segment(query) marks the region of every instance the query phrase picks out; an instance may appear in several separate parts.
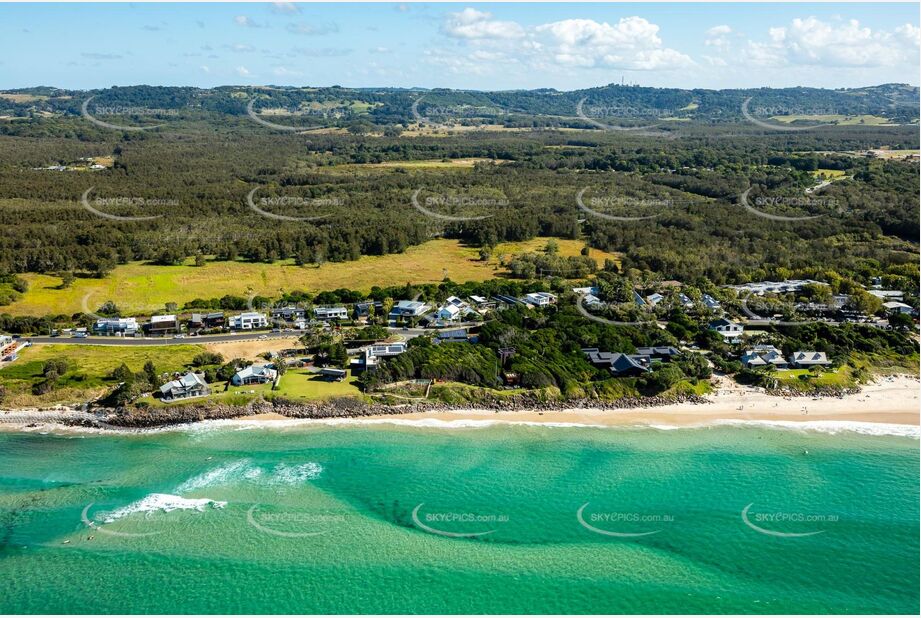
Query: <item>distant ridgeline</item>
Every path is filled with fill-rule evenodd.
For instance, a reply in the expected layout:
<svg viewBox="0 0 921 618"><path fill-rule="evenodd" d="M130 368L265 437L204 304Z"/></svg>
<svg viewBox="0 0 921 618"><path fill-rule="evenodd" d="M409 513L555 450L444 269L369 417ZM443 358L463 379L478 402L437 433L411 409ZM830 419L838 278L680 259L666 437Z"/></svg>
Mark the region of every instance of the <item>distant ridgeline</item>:
<svg viewBox="0 0 921 618"><path fill-rule="evenodd" d="M878 116L900 124L919 121L919 89L905 84L890 84L850 89L772 88L720 90L659 88L613 85L567 92L548 89L491 92L439 89L275 87L227 86L212 88L134 86L85 91L40 87L6 91L0 98L0 115L22 117L40 113L80 115L83 103L91 96L93 107L124 108L139 107L176 112L188 117L215 115L245 116L252 100L255 113L267 110L298 116L298 126L347 126L359 120L380 127L417 121L492 124L507 126L592 127L591 118L647 119L654 118L686 119L710 123L743 120L742 105L747 101L752 114L767 117L798 116ZM576 112L581 101L582 113Z"/></svg>

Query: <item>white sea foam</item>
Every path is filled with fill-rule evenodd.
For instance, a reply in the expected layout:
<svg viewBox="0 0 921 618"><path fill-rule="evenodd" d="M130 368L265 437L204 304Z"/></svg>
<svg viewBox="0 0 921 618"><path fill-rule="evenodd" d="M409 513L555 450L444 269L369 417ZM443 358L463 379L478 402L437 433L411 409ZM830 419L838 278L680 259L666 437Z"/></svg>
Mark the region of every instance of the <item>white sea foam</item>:
<svg viewBox="0 0 921 618"><path fill-rule="evenodd" d="M249 459L242 459L237 461L231 462L211 469L189 479L178 486L175 491L181 494L186 493L204 488L229 484L238 479L244 477L254 470Z"/></svg>
<svg viewBox="0 0 921 618"><path fill-rule="evenodd" d="M140 500L105 514L104 523L110 523L134 513L170 512L176 510L195 510L201 512L207 507L222 508L228 503L207 498L184 498L180 496L169 494L153 493Z"/></svg>
<svg viewBox="0 0 921 618"><path fill-rule="evenodd" d="M832 434L838 434L846 432L875 436L895 436L921 439L921 426L903 424L877 423L854 421L807 421L755 420L724 419L715 421L711 424L718 425L745 426L761 426L781 429L818 432Z"/></svg>
<svg viewBox="0 0 921 618"><path fill-rule="evenodd" d="M271 474L267 479L267 483L271 485L294 485L317 479L323 471L323 467L319 464L315 462L306 462L308 463L294 465L286 464L280 464L275 466Z"/></svg>
<svg viewBox="0 0 921 618"><path fill-rule="evenodd" d="M316 462L290 463L282 463L272 466L262 466L254 464L250 459L242 459L214 467L183 482L174 490L178 494L183 494L207 488L224 487L244 482L258 481L260 485L281 486L293 486L319 478L323 470L322 465Z"/></svg>

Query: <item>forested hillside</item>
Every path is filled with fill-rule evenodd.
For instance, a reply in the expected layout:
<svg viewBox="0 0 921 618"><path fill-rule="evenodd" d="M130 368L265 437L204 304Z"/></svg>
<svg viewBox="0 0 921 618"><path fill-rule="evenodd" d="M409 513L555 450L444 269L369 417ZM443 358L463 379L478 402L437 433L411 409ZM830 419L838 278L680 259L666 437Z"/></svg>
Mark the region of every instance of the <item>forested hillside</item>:
<svg viewBox="0 0 921 618"><path fill-rule="evenodd" d="M29 89L32 102L1 100L0 109L14 116L0 123L0 275L30 272L103 276L118 264L138 260L174 265L188 258L266 262L292 258L298 265L353 260L360 256L396 253L437 236L456 238L487 251L497 243L546 236L586 239L592 247L623 254L622 267L648 271L657 277L729 283L784 270L834 270L851 276L892 273L917 277L919 164L909 156L865 156L868 149L888 148L892 153L918 148L918 127L894 122L917 120L917 89L892 85L856 90L679 91L611 86L582 92L430 93L412 110L422 93L402 90L119 88L85 94L46 88ZM588 125L578 130L549 128L543 120L584 99L611 102L636 106L677 105L693 98L692 119L641 131L606 130ZM778 106L837 106L848 113L885 114L892 123L827 126L803 131L769 130L730 112L755 95ZM516 107L532 124L472 127L436 125L423 104ZM280 123L312 122L325 128L307 132L275 130L254 120L245 109L255 95L260 104L257 118ZM149 130L111 129L80 115L88 95L117 126L160 126ZM262 111L272 108L323 110L319 113L273 115Z"/></svg>

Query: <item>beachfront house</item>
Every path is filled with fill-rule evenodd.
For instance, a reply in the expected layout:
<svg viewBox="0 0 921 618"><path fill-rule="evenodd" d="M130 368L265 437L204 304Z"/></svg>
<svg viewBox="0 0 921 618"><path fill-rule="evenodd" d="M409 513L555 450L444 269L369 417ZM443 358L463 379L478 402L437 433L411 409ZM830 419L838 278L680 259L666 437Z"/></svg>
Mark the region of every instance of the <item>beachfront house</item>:
<svg viewBox="0 0 921 618"><path fill-rule="evenodd" d="M815 366L830 366L831 362L829 361L825 352L809 351L796 351L790 358L790 364L797 368L809 368Z"/></svg>
<svg viewBox="0 0 921 618"><path fill-rule="evenodd" d="M210 389L201 376L192 372L190 372L177 379L166 383L160 387L161 399L165 401L173 401L204 396L210 394Z"/></svg>
<svg viewBox="0 0 921 618"><path fill-rule="evenodd" d="M405 342L397 342L393 343L389 343L372 345L365 349L363 356L363 365L366 369L376 366L382 358L386 358L395 356L404 353L407 348Z"/></svg>
<svg viewBox="0 0 921 618"><path fill-rule="evenodd" d="M258 312L245 312L238 315L229 317L229 327L234 330L250 330L268 327L268 319L266 315Z"/></svg>
<svg viewBox="0 0 921 618"><path fill-rule="evenodd" d="M718 333L727 341L737 341L744 334L744 327L740 324L725 318L720 318L709 323L708 328Z"/></svg>
<svg viewBox="0 0 921 618"><path fill-rule="evenodd" d="M757 345L750 349L745 351L739 360L749 369L760 367L774 366L779 369L788 368L788 361L782 355L781 351L772 345Z"/></svg>
<svg viewBox="0 0 921 618"><path fill-rule="evenodd" d="M266 365L251 365L238 371L232 376L231 383L236 386L255 384L262 384L275 381L278 371Z"/></svg>
<svg viewBox="0 0 921 618"><path fill-rule="evenodd" d="M644 359L637 356L620 353L603 352L596 348L585 348L581 350L590 363L594 366L607 369L613 376L620 377L637 376L649 371L648 367L643 363L645 359L648 363L648 358Z"/></svg>
<svg viewBox="0 0 921 618"><path fill-rule="evenodd" d="M637 347L635 356L647 359L644 364L648 365L650 361L654 360L658 361L667 362L680 354L679 350L671 346L654 346L652 347Z"/></svg>
<svg viewBox="0 0 921 618"><path fill-rule="evenodd" d="M347 371L342 369L332 368L324 368L320 370L319 375L326 379L330 381L340 381L344 380L347 376Z"/></svg>

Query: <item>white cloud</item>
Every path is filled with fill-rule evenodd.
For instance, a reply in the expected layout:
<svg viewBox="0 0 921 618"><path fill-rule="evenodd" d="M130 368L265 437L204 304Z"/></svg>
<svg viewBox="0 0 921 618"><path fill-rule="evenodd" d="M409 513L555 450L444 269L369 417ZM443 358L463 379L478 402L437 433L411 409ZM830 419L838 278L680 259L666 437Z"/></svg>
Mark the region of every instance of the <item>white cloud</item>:
<svg viewBox="0 0 921 618"><path fill-rule="evenodd" d="M244 66L238 66L235 70L238 76L245 77L250 75L250 71Z"/></svg>
<svg viewBox="0 0 921 618"><path fill-rule="evenodd" d="M896 28L896 33L903 38L914 44L916 46L921 46L921 28L920 28L909 23L907 23L902 26Z"/></svg>
<svg viewBox="0 0 921 618"><path fill-rule="evenodd" d="M572 19L541 25L535 28L536 37L535 50L551 50L552 56L559 64L571 66L613 68L632 70L647 70L674 69L694 65L690 57L673 49L663 47L663 42L659 34L659 26L639 17L624 17L614 24L586 19Z"/></svg>
<svg viewBox="0 0 921 618"><path fill-rule="evenodd" d="M732 28L727 25L717 25L707 30L706 35L705 46L717 48L721 52L728 52L730 45L730 41L728 37L732 32Z"/></svg>
<svg viewBox="0 0 921 618"><path fill-rule="evenodd" d="M234 22L238 25L243 27L254 28L259 28L263 26L256 22L249 17L244 15L238 15L234 17Z"/></svg>
<svg viewBox="0 0 921 618"><path fill-rule="evenodd" d="M286 30L293 34L312 36L324 35L338 32L338 25L334 23L322 25L315 25L303 22L298 23L290 23L286 26Z"/></svg>
<svg viewBox="0 0 921 618"><path fill-rule="evenodd" d="M287 2L272 2L272 11L276 13L287 14L295 14L300 12L300 8L295 3Z"/></svg>
<svg viewBox="0 0 921 618"><path fill-rule="evenodd" d="M206 65L201 65L200 68L203 72L208 73L210 73L210 67Z"/></svg>
<svg viewBox="0 0 921 618"><path fill-rule="evenodd" d="M847 68L890 67L897 66L909 61L917 62L917 51L908 46L917 46L918 29L910 24L897 28L895 32L875 31L869 27L861 26L858 20L824 22L814 17L794 19L789 25L768 28L768 42L749 41L742 59L762 65L786 66L817 66Z"/></svg>
<svg viewBox="0 0 921 618"><path fill-rule="evenodd" d="M731 27L727 25L718 25L711 28L706 31L706 35L709 37L717 37L726 35L731 33L732 31Z"/></svg>
<svg viewBox="0 0 921 618"><path fill-rule="evenodd" d="M451 63L441 59L441 64L457 67L484 62L525 65L535 70L549 70L554 67L611 68L635 70L675 69L694 65L689 56L664 46L659 33L659 26L637 16L623 18L613 24L587 19L567 19L526 28L515 22L494 20L492 14L469 8L457 13L451 13L443 26L443 32L452 38L464 40L466 45L474 47L473 51L459 50Z"/></svg>
<svg viewBox="0 0 921 618"><path fill-rule="evenodd" d="M492 20L492 14L470 8L466 8L458 13L451 13L447 21L444 25L443 31L450 37L464 39L514 39L524 37L525 29L516 22Z"/></svg>

